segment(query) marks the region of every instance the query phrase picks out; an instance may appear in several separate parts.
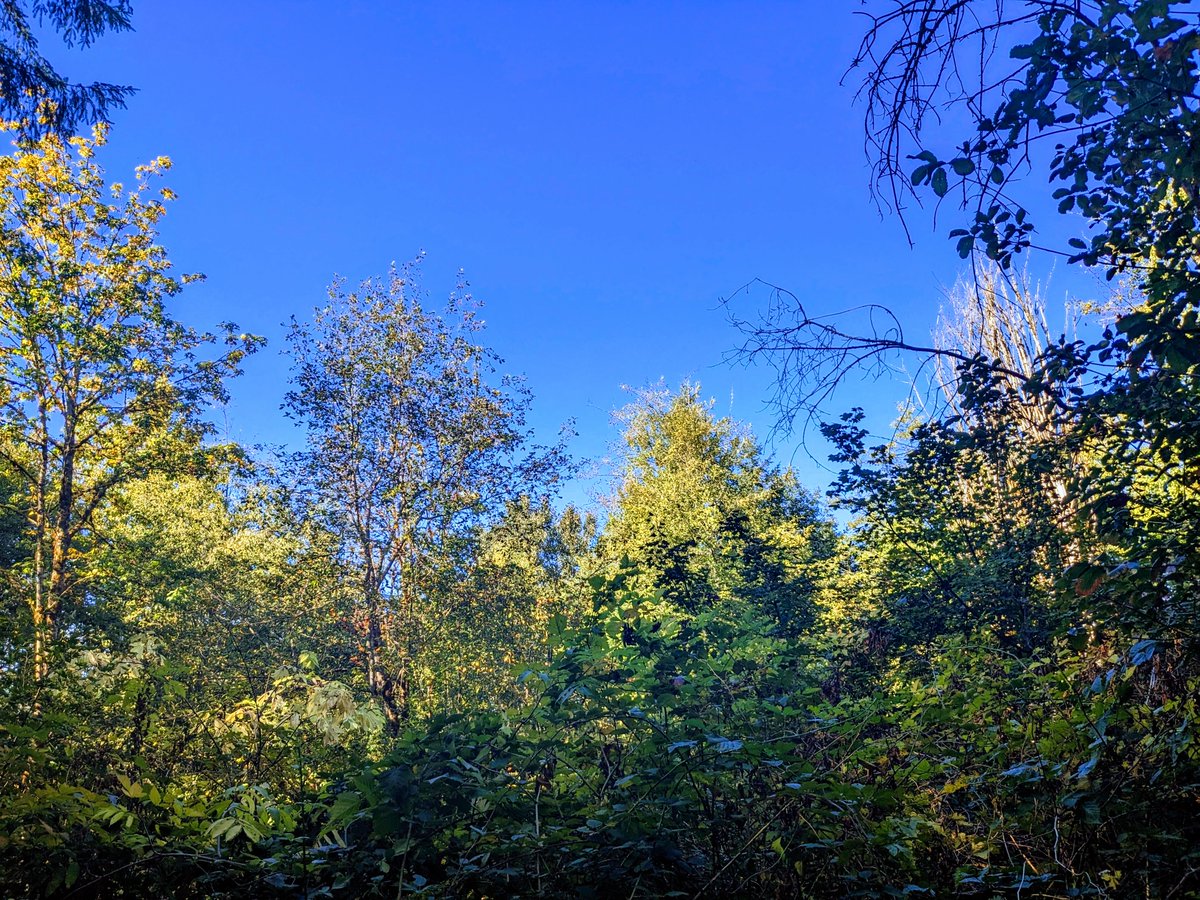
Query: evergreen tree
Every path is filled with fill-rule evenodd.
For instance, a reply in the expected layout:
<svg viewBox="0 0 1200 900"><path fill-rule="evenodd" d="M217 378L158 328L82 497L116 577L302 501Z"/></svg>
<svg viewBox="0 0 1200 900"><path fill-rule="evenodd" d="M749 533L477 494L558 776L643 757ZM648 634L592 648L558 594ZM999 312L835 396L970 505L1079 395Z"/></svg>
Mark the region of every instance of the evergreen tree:
<svg viewBox="0 0 1200 900"><path fill-rule="evenodd" d="M801 488L792 473L774 468L748 431L729 419L714 417L711 403L702 400L699 385L686 384L675 394L660 388L643 391L617 416L624 426L624 452L610 514L600 545L602 554L613 566L628 558L651 589L661 589L669 600L692 612L723 603L742 602L771 617L781 629L794 632L809 619L808 601L820 560L830 552L832 532L813 497Z"/></svg>

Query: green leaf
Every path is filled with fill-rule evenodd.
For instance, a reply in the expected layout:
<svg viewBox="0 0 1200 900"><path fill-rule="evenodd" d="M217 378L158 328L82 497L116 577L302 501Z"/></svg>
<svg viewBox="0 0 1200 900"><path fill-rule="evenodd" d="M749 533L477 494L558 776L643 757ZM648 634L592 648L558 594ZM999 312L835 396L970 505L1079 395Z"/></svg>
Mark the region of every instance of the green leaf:
<svg viewBox="0 0 1200 900"><path fill-rule="evenodd" d="M932 187L935 194L939 197L944 197L949 190L947 174L944 168L938 168L934 173L932 179Z"/></svg>
<svg viewBox="0 0 1200 900"><path fill-rule="evenodd" d="M1149 661L1154 655L1157 649L1158 641L1146 639L1139 641L1132 646L1129 651L1130 661L1132 665L1137 666Z"/></svg>

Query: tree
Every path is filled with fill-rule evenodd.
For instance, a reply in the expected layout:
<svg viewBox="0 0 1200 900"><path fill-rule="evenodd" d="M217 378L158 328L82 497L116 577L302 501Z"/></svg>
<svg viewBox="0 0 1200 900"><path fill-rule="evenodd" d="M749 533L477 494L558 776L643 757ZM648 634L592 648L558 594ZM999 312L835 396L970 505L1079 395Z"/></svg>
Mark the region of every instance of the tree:
<svg viewBox="0 0 1200 900"><path fill-rule="evenodd" d="M77 555L98 507L115 487L152 471L187 465L209 428L200 417L208 404L225 398L224 379L237 373L240 360L259 346L260 340L223 326L224 351L215 359L200 359L199 350L219 340L172 319L166 303L194 276L174 277L165 249L156 243L156 226L173 194L166 187L153 194L152 182L171 165L164 156L138 169L136 188L108 187L94 154L105 143L106 129L98 126L92 139L47 136L0 159L0 451L26 488L31 559L24 582L34 630L32 673L40 680L49 672L49 652L64 604L80 600Z"/></svg>
<svg viewBox="0 0 1200 900"><path fill-rule="evenodd" d="M950 232L963 259L978 251L1007 270L1019 253L1035 248L1035 191L1030 202L1021 199L1020 175L1039 169L1057 186L1051 196L1061 214L1079 214L1091 234L1070 237L1062 247L1037 246L1083 265L1103 265L1109 278L1124 273L1134 278L1145 297L1143 307L1122 318L1110 335L1092 349L1095 355L1129 354L1134 381L1145 361L1167 370L1169 382L1200 362L1195 235L1200 228L1197 200L1200 144L1195 140L1200 92L1200 16L1188 4L1171 0L1094 0L1068 3L1055 0L880 0L851 69L865 68L860 95L866 104L867 152L873 164L876 195L903 214L905 200L930 190L939 204L957 199L968 216L962 227ZM829 362L779 390L785 412L825 396L846 366L878 361L880 352L931 349L906 342L898 323L883 310L870 311L883 327L840 326L825 315L810 318L794 297L779 293L759 323L748 323L747 353L775 358L789 381L799 370L792 352L811 360L824 353ZM1048 354L1047 367L1086 366L1077 348L1066 347ZM968 133L950 137L939 124L949 108L965 112Z"/></svg>
<svg viewBox="0 0 1200 900"><path fill-rule="evenodd" d="M1044 355L1031 386L1043 391L1058 370L1083 370L1118 359L1126 370L1079 410L1099 428L1113 425L1118 398L1130 411L1178 409L1193 401L1200 348L1198 259L1200 144L1195 138L1200 121L1200 15L1189 4L1162 0L1094 0L1085 4L1040 0L991 4L935 0L904 0L874 19L856 61L870 64L862 91L867 101L868 144L876 162L876 180L898 200L902 192L928 185L940 201L960 187L963 206L974 212L965 227L951 231L964 258L977 248L1007 270L1016 254L1034 247L1034 218L1015 194L1015 179L1024 171L1041 168L1057 186L1052 195L1060 213L1078 213L1091 235L1070 238L1061 253L1072 263L1106 266L1107 276L1131 275L1144 299L1091 347L1064 347ZM952 152L927 148L944 140L930 124L931 112L947 103L965 106L975 131ZM1194 456L1196 447L1173 440L1170 413L1125 436L1126 443L1148 442L1170 455ZM904 158L917 161L911 173L904 172Z"/></svg>
<svg viewBox="0 0 1200 900"><path fill-rule="evenodd" d="M1059 415L1076 442L1087 442L1097 450L1075 480L1073 494L1122 557L1144 563L1121 579L1133 589L1121 602L1163 625L1159 581L1170 576L1187 596L1200 574L1193 548L1199 527L1200 449L1195 428L1185 427L1200 396L1200 283L1197 261L1200 93L1200 16L1190 4L1160 0L1094 0L1085 4L1042 0L994 4L904 0L873 20L859 55L869 66L863 89L867 102L868 143L876 160L877 183L899 192L928 186L939 200L958 194L972 216L951 234L964 258L977 249L1007 270L1017 254L1035 247L1034 216L1016 194L1017 175L1037 168L1048 174L1059 213L1080 214L1089 233L1069 238L1063 254L1072 263L1104 266L1108 277L1127 276L1140 292L1140 302L1090 345L1063 341L1044 350L1023 387L1031 397L1057 395ZM974 130L952 153L929 115L947 102L965 107ZM1166 619L1188 618L1187 606L1172 610ZM1168 518L1158 512L1167 496L1174 511ZM915 160L911 173L903 172L904 158ZM934 72L958 77L933 79Z"/></svg>
<svg viewBox="0 0 1200 900"><path fill-rule="evenodd" d="M1013 409L1024 434L1052 435L1057 425L1057 408L1049 398L1041 397L1037 403L1021 403L1023 386L1036 374L1038 361L1055 340L1048 323L1044 293L1039 285L1034 285L1027 272L1006 275L993 265L979 266L973 278L962 277L946 294L947 305L940 313L933 343L939 352L935 362L938 385L951 411L962 417L980 412L964 405L959 390L959 374L946 354L957 352L992 361L1001 366L1005 372L999 373L1006 399L1020 408Z"/></svg>
<svg viewBox="0 0 1200 900"><path fill-rule="evenodd" d="M468 576L455 587L462 599L457 603L453 628L433 632L430 642L430 663L423 674L423 690L440 699L426 708L455 711L512 705L526 698L530 685L516 682L511 676L514 667L523 668L545 661L556 633L587 618L593 609L586 577L594 569L595 517L569 505L558 514L545 496L538 502L523 496L507 502L497 519L477 535L471 555Z"/></svg>
<svg viewBox="0 0 1200 900"><path fill-rule="evenodd" d="M1195 140L1200 92L1200 18L1188 4L1159 0L983 2L979 0L894 0L873 16L855 64L867 66L862 92L867 104L868 150L875 162L875 185L901 210L904 197L930 190L939 204L958 198L968 214L963 227L950 231L961 256L990 258L1008 278L1017 255L1035 248L1063 254L1072 265L1103 266L1108 277L1132 281L1140 301L1090 343L1062 337L1043 346L1030 367L970 350L923 345L906 339L900 323L886 310L872 307L858 324L808 313L796 297L778 290L761 319L740 322L748 336L743 353L772 361L779 375L776 399L785 423L814 410L852 367L884 365L896 351L943 357L959 365L968 385L1016 385L1029 409L1055 410L1052 428L1072 443L1072 458L1089 461L1074 472L1068 501L1087 514L1113 547L1112 558L1154 561L1121 579L1137 581L1139 599L1122 601L1161 622L1157 583L1166 576L1179 582L1184 597L1200 576L1200 560L1189 552L1200 532L1200 441L1188 423L1200 395L1200 280L1197 276L1199 142ZM1036 244L1034 203L1020 199L1020 176L1032 170L1048 174L1060 214L1078 214L1086 229L1059 248ZM967 116L966 134L946 138L940 114L955 106ZM1169 518L1157 512L1167 495L1178 512ZM1169 618L1187 618L1185 609L1175 609Z"/></svg>
<svg viewBox="0 0 1200 900"><path fill-rule="evenodd" d="M48 130L64 134L95 122L107 122L110 108L123 108L134 88L105 83L74 84L56 70L41 53L36 28L48 23L68 47L88 47L103 33L130 30L130 0L26 0L6 0L0 7L0 117L20 120L27 133L36 136Z"/></svg>
<svg viewBox="0 0 1200 900"><path fill-rule="evenodd" d="M300 461L317 512L337 537L353 597L353 614L369 689L381 701L393 730L409 715L413 670L433 632L453 626L456 586L463 580L476 532L510 500L547 490L565 470L562 448L529 447L525 417L531 396L517 378L496 375L501 359L474 340L483 326L470 295L454 293L442 313L426 310L419 299L415 262L348 292L340 282L329 289L330 304L316 311L311 325L294 322L288 339L295 367L284 409L307 430L308 449Z"/></svg>
<svg viewBox="0 0 1200 900"><path fill-rule="evenodd" d="M613 566L625 557L642 571L650 589L661 589L665 596L692 613L719 603L742 602L772 617L780 628L793 629L807 618L806 604L813 585L812 565L828 548L828 526L821 521L815 501L797 483L791 472L774 470L749 432L728 418L716 418L695 384L686 384L676 393L660 389L643 390L617 417L624 425L624 453L611 513L601 541L601 553Z"/></svg>
<svg viewBox="0 0 1200 900"><path fill-rule="evenodd" d="M951 196L956 186L975 215L967 229L952 233L964 259L975 245L1006 267L1015 254L1032 246L1033 218L1013 195L1013 178L1035 167L1044 167L1052 182L1062 182L1054 194L1061 213L1079 211L1096 232L1091 242L1071 240L1071 261L1140 269L1153 245L1164 258L1194 253L1189 243L1196 226L1196 110L1200 13L1175 0L1093 0L1067 3L1056 0L896 0L872 19L853 66L867 65L860 95L866 102L867 147L873 161L876 187L889 195L897 209L916 186L929 186L938 199ZM950 105L964 107L975 131L951 154L928 147L943 140L936 113Z"/></svg>
<svg viewBox="0 0 1200 900"><path fill-rule="evenodd" d="M279 687L295 688L296 660L310 674L319 666L322 676L351 674L344 665L345 633L329 594L334 582L327 555L301 523L261 471L215 472L206 477L155 474L121 487L105 505L96 522L105 539L95 558L91 595L108 614L102 639L90 642L91 681L112 675L135 646L153 647L158 673L173 682L163 691L162 677L145 677L109 697L106 691L89 710L93 727L124 759L141 756L157 778L203 777L239 769L242 780L280 786L305 775L291 768L296 747L270 726L280 710ZM314 748L304 754L310 772L318 765L320 753ZM216 793L228 785L213 781Z"/></svg>

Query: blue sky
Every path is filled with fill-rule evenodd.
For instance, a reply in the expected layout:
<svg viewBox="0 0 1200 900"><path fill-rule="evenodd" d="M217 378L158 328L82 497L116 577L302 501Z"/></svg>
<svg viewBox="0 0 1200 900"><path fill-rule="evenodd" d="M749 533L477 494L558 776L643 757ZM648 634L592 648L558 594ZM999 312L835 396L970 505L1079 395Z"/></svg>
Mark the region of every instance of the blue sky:
<svg viewBox="0 0 1200 900"><path fill-rule="evenodd" d="M284 320L318 305L335 273L357 281L425 251L425 286L434 297L450 291L461 266L485 305L486 339L532 387L537 436L551 441L564 421L575 419L574 454L598 460L615 437L609 413L628 399L621 386L698 379L721 410L767 432L769 372L721 365L738 340L718 302L755 277L788 287L815 310L875 302L892 306L916 336L929 334L944 287L954 282L962 263L926 215L914 217L911 249L897 220L879 215L869 200L861 112L839 80L865 26L850 3L439 3L175 0L134 2L134 33L106 37L86 52L49 53L72 78L98 78L139 87L127 110L118 112L104 162L112 179L127 179L134 164L164 153L176 162L167 182L181 195L164 222L163 241L180 267L209 277L180 298L179 316L198 325L229 319L271 341L232 388L233 400L219 418L243 442L297 442L299 435L278 411L288 371L280 353ZM884 431L903 389L886 383L847 385L836 406L866 404ZM780 441L775 450L817 488L829 478L792 441ZM583 480L567 493L577 499L601 485ZM817 437L808 449L821 460L827 452Z"/></svg>

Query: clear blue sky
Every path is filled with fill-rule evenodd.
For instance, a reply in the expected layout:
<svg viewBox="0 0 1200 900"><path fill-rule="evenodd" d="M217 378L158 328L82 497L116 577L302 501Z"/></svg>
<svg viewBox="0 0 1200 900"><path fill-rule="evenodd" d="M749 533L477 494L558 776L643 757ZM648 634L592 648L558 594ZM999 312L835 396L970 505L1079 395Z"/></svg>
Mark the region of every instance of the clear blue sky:
<svg viewBox="0 0 1200 900"><path fill-rule="evenodd" d="M461 266L485 305L487 340L529 384L535 395L534 424L541 439L553 440L562 421L576 419L575 454L598 459L614 436L608 415L626 400L620 385L698 379L720 409L766 432L768 372L725 368L721 357L737 340L717 302L756 276L789 287L816 310L880 301L898 310L914 335L927 335L945 287L961 268L952 244L924 218L914 219L915 248L909 248L898 221L880 217L869 201L860 112L839 80L865 27L856 2L462 3L330 2L313 0L134 0L134 33L106 37L86 53L50 53L73 78L93 77L139 87L127 110L117 113L106 164L111 179L128 179L132 165L163 153L176 162L168 182L181 195L164 222L163 240L180 267L209 277L180 297L179 315L198 325L229 319L271 341L232 388L228 434L245 442L296 442L299 434L278 412L287 374L280 324L318 304L335 272L356 281L425 250L425 287L435 296L448 292ZM884 384L847 386L840 406L868 403L884 431L902 389ZM790 443L775 448L817 487L828 477Z"/></svg>

